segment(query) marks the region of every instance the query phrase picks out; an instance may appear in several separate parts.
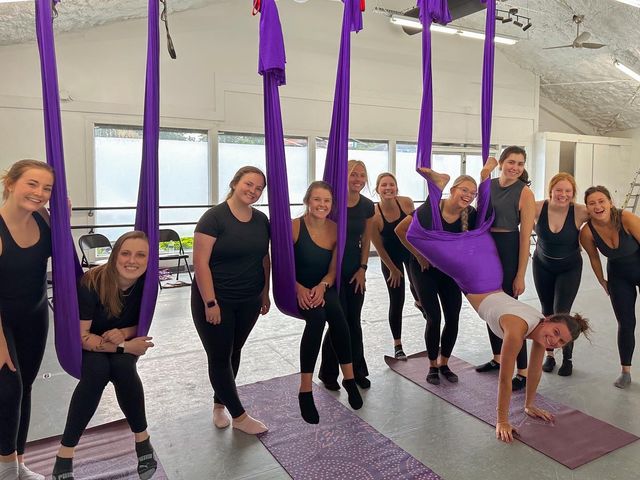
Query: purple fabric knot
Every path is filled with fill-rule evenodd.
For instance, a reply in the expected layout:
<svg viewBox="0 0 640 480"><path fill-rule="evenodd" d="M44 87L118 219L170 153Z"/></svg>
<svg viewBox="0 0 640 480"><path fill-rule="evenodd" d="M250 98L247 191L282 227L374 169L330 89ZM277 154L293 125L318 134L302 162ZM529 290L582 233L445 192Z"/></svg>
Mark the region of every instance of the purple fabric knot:
<svg viewBox="0 0 640 480"><path fill-rule="evenodd" d="M448 6L448 0L418 0L417 6L419 7L421 23L424 25L429 24L429 25L433 22L445 25L452 21Z"/></svg>
<svg viewBox="0 0 640 480"><path fill-rule="evenodd" d="M264 76L266 72L270 72L274 80L278 86L286 84L285 68L286 58L282 29L277 8L274 0L263 0L261 6L259 56L259 61L258 70L259 74Z"/></svg>

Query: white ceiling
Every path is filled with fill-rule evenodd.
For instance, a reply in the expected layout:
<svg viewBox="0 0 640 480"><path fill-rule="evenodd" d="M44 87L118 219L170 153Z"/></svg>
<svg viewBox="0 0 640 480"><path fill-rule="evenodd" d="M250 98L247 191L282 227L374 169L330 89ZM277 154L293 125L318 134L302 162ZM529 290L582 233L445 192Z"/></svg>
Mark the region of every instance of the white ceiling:
<svg viewBox="0 0 640 480"><path fill-rule="evenodd" d="M640 9L612 0L499 0L498 8L518 7L520 13L530 17L534 27L525 32L510 23L504 25L498 22L497 32L522 39L514 46L498 46L502 53L518 65L541 77L541 95L555 104L562 106L601 133L640 127L640 85L614 68L613 62L616 58L640 73ZM145 17L147 0L64 0L57 6L60 14L56 22L56 31L60 32L77 30L128 19ZM0 4L0 46L33 41L34 10L32 2ZM608 45L598 50L572 49L543 50L542 47L569 44L575 39L576 28L571 18L575 14L586 15L580 31L588 31L592 34L589 41ZM225 3L232 0L168 0L170 13L218 3ZM378 5L398 11L410 8L416 3L411 0L368 0L368 10ZM457 25L484 29L484 12L456 21Z"/></svg>

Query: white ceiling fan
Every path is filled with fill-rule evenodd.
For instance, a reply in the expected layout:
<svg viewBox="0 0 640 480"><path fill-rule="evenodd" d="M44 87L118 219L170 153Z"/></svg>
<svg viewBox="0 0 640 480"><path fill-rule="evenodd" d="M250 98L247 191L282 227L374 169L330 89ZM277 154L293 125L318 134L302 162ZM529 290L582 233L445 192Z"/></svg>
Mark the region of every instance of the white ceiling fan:
<svg viewBox="0 0 640 480"><path fill-rule="evenodd" d="M573 15L573 22L576 23L577 29L577 33L575 38L571 44L542 48L545 49L574 48L598 49L607 45L599 43L586 42L591 38L591 33L585 31L580 34L580 26L584 19L584 15Z"/></svg>

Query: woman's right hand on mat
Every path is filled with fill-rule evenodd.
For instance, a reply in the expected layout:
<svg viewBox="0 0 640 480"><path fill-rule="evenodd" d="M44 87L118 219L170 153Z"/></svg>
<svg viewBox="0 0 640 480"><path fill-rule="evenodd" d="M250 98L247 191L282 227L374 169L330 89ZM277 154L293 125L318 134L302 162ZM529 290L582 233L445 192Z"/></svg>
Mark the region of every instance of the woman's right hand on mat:
<svg viewBox="0 0 640 480"><path fill-rule="evenodd" d="M417 256L416 258L420 266L422 272L430 268L430 264L425 258L421 256Z"/></svg>
<svg viewBox="0 0 640 480"><path fill-rule="evenodd" d="M12 361L6 342L3 341L0 345L0 369L4 368L5 364L12 372L16 372L16 369Z"/></svg>
<svg viewBox="0 0 640 480"><path fill-rule="evenodd" d="M150 340L152 340L152 337L145 336L143 337L137 337L133 339L129 340L125 342L125 353L129 353L133 355L140 356L144 355L148 348L155 346Z"/></svg>
<svg viewBox="0 0 640 480"><path fill-rule="evenodd" d="M509 443L513 441L514 435L518 433L513 426L511 426L509 422L497 422L496 427L496 438L504 442Z"/></svg>
<svg viewBox="0 0 640 480"><path fill-rule="evenodd" d="M221 313L220 308L218 304L214 305L216 306L210 307L205 306L205 310L206 320L209 324L217 325L221 323Z"/></svg>
<svg viewBox="0 0 640 480"><path fill-rule="evenodd" d="M296 289L297 300L299 307L303 310L308 310L314 308L313 303L313 299L311 295L311 290L299 284Z"/></svg>
<svg viewBox="0 0 640 480"><path fill-rule="evenodd" d="M551 413L543 409L534 406L530 406L524 408L525 413L529 416L533 418L538 418L542 419L546 421L553 421L554 417Z"/></svg>
<svg viewBox="0 0 640 480"><path fill-rule="evenodd" d="M402 271L398 269L398 268L394 266L392 270L390 270L390 275L388 279L387 278L387 282L391 288L396 288L400 286L401 281L403 277Z"/></svg>

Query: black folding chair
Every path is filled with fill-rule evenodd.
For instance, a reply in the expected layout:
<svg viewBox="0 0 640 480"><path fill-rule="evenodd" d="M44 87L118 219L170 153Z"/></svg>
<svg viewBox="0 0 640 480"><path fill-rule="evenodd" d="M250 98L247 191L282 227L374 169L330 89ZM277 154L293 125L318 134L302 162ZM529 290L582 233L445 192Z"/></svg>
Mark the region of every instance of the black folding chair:
<svg viewBox="0 0 640 480"><path fill-rule="evenodd" d="M185 253L181 239L178 233L172 229L159 229L159 240L161 243L166 242L177 242L179 247L177 251L175 252L160 253L159 260L164 261L177 260L176 282L179 282L179 276L182 262L183 260L191 282L193 282L193 278L188 261L189 255ZM163 288L162 282L159 281L160 288ZM189 285L192 283L186 283L185 281L184 285Z"/></svg>
<svg viewBox="0 0 640 480"><path fill-rule="evenodd" d="M108 260L95 260L90 262L86 254L91 250L99 248L106 248L110 254L112 245L108 238L101 234L87 234L81 236L79 239L79 246L82 254L81 263L82 267L87 268L92 268L96 266L104 264Z"/></svg>

